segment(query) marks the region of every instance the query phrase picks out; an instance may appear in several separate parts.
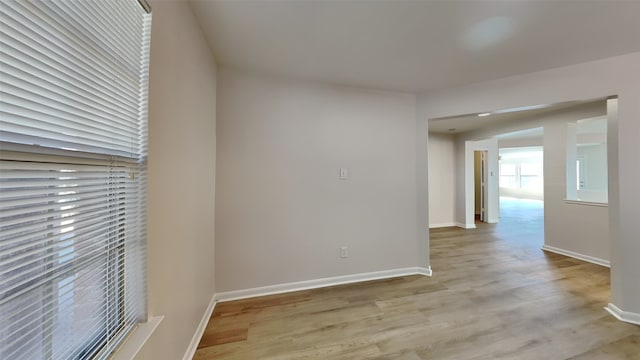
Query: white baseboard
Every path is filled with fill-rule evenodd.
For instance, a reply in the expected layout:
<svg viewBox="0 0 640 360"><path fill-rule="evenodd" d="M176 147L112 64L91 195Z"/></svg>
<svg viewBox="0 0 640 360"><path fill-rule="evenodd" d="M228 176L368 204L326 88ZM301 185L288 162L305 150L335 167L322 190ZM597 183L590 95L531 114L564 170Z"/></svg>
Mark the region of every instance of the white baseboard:
<svg viewBox="0 0 640 360"><path fill-rule="evenodd" d="M360 282L374 280L404 276L411 275L418 275L431 276L432 272L430 267L412 267L408 268L404 268L373 272L358 274L340 276L304 281L281 284L240 290L217 293L216 295L218 302L223 302L262 296L297 291Z"/></svg>
<svg viewBox="0 0 640 360"><path fill-rule="evenodd" d="M454 222L449 222L451 223L443 223L429 224L429 228L434 228L451 227L455 227L458 225Z"/></svg>
<svg viewBox="0 0 640 360"><path fill-rule="evenodd" d="M418 267L414 268L416 272L414 274L427 276L432 276L432 270L430 266L426 267Z"/></svg>
<svg viewBox="0 0 640 360"><path fill-rule="evenodd" d="M455 226L466 229L475 229L476 227L475 223L471 224L466 224L457 222L456 221Z"/></svg>
<svg viewBox="0 0 640 360"><path fill-rule="evenodd" d="M547 245L543 245L542 250L551 252L570 257L574 258L606 267L610 267L610 261L594 257L563 249Z"/></svg>
<svg viewBox="0 0 640 360"><path fill-rule="evenodd" d="M607 311L616 318L621 321L637 325L640 325L640 314L638 313L627 312L622 310L615 305L610 302L605 308L606 312Z"/></svg>
<svg viewBox="0 0 640 360"><path fill-rule="evenodd" d="M184 356L183 355L183 360L192 360L197 350L197 347L206 329L209 320L215 308L217 301L217 296L214 294L211 299L209 304L195 332Z"/></svg>

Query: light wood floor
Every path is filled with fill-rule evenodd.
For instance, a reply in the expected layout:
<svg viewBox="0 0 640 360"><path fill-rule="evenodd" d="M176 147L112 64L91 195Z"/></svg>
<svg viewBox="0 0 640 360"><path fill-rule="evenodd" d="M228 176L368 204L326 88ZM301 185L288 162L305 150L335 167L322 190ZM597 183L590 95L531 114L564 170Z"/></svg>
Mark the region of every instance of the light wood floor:
<svg viewBox="0 0 640 360"><path fill-rule="evenodd" d="M603 267L540 251L540 234L521 226L480 224L477 230L446 228L431 231L431 264L434 271L433 277L412 276L284 294L217 304L194 359L379 359L417 360L422 359L599 359L640 359L640 327L617 321L602 309L609 301L609 270Z"/></svg>

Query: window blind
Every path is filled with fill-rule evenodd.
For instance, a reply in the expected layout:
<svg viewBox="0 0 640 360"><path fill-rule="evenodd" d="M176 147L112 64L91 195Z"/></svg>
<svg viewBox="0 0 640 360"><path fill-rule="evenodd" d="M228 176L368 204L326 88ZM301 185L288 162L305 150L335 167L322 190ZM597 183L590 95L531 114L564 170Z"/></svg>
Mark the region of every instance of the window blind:
<svg viewBox="0 0 640 360"><path fill-rule="evenodd" d="M143 109L141 85L146 85L147 71L140 71L148 61L148 46L150 18L135 0L52 1L40 0L36 1L4 1L1 6L2 81L2 99L0 111L0 141L5 141L99 153L136 157L144 150L140 135L141 116L147 115Z"/></svg>
<svg viewBox="0 0 640 360"><path fill-rule="evenodd" d="M136 0L29 1L11 0L0 2L0 153L0 359L103 359L108 357L138 323L146 319L145 248L146 228L147 94L151 16Z"/></svg>

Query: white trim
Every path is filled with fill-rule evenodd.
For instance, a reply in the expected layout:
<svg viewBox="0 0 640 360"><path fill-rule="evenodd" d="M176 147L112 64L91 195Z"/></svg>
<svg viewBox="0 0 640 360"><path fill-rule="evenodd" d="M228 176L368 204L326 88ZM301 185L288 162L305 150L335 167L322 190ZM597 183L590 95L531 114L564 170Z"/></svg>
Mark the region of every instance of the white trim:
<svg viewBox="0 0 640 360"><path fill-rule="evenodd" d="M211 299L205 312L195 332L184 356L183 355L183 360L191 360L194 356L197 350L197 347L205 331L210 318L215 308L217 301L217 296L214 294Z"/></svg>
<svg viewBox="0 0 640 360"><path fill-rule="evenodd" d="M574 258L606 267L610 267L610 261L594 257L563 249L551 246L545 244L542 246L542 250L551 252L570 257Z"/></svg>
<svg viewBox="0 0 640 360"><path fill-rule="evenodd" d="M112 360L131 360L135 358L138 353L155 330L160 323L164 318L164 316L158 316L147 319L149 321L137 325L136 329L126 338L126 340L116 351L110 358Z"/></svg>
<svg viewBox="0 0 640 360"><path fill-rule="evenodd" d="M578 200L564 199L564 202L567 204L582 205L589 206L604 207L608 207L608 203L597 202L589 201Z"/></svg>
<svg viewBox="0 0 640 360"><path fill-rule="evenodd" d="M622 310L615 305L610 302L604 309L616 318L621 321L637 325L640 325L640 313L627 312Z"/></svg>
<svg viewBox="0 0 640 360"><path fill-rule="evenodd" d="M429 277L433 275L432 270L430 266L426 267L416 267L416 274L420 275L429 276Z"/></svg>
<svg viewBox="0 0 640 360"><path fill-rule="evenodd" d="M456 221L455 226L465 229L475 229L476 227L475 223L470 224L466 224L458 222L457 223Z"/></svg>
<svg viewBox="0 0 640 360"><path fill-rule="evenodd" d="M373 272L341 276L280 284L254 288L224 292L216 294L218 301L222 302L268 295L284 293L303 290L319 288L337 285L397 277L411 275L418 275L431 276L432 272L430 267L411 267L409 268L404 268Z"/></svg>
<svg viewBox="0 0 640 360"><path fill-rule="evenodd" d="M447 223L443 223L429 224L429 228L434 228L451 227L456 227L457 225L458 224L454 222L451 222Z"/></svg>

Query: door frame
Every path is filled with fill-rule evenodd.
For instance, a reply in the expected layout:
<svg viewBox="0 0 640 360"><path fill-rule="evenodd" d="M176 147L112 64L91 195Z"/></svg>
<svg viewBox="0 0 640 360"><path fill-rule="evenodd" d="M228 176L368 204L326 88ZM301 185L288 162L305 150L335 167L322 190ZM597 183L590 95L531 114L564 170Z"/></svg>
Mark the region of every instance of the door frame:
<svg viewBox="0 0 640 360"><path fill-rule="evenodd" d="M498 142L497 138L489 138L489 139L473 141L465 141L465 172L464 176L465 186L465 228L475 228L475 180L474 157L475 151L486 151L486 169L485 173L486 177L485 208L485 222L490 223L497 223L499 220L499 212L498 151Z"/></svg>

